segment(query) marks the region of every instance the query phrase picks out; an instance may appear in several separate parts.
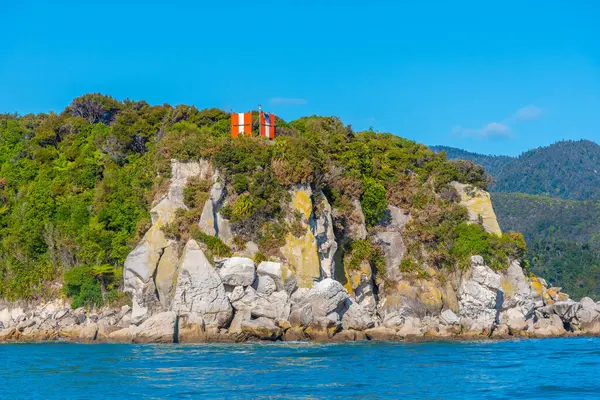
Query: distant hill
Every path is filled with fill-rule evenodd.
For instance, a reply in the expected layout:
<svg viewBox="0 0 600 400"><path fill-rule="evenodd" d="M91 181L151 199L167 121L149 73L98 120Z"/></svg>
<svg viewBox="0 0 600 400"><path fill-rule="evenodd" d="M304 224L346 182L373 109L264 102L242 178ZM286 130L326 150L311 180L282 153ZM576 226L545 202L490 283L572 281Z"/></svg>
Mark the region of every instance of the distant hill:
<svg viewBox="0 0 600 400"><path fill-rule="evenodd" d="M435 151L446 151L448 158L470 160L485 167L489 174L493 176L494 182L490 187L490 191L503 192L516 192L579 200L600 200L600 145L588 140L579 141L561 141L546 147L542 147L523 153L520 157L494 156L488 156L448 147L436 146L430 147Z"/></svg>
<svg viewBox="0 0 600 400"><path fill-rule="evenodd" d="M533 272L545 278L552 284L561 287L576 299L585 296L600 297L600 216L600 203L593 201L582 201L570 200L518 193L502 193L496 192L491 194L495 211L503 230L514 230L523 232L528 244L528 258Z"/></svg>
<svg viewBox="0 0 600 400"><path fill-rule="evenodd" d="M469 160L479 165L483 166L490 175L493 175L502 169L507 164L513 161L516 158L508 156L497 156L475 153L452 147L442 146L428 146L435 152L446 152L448 159L456 159Z"/></svg>
<svg viewBox="0 0 600 400"><path fill-rule="evenodd" d="M484 166L494 181L490 186L495 211L502 229L522 232L527 240L529 251L528 258L533 272L548 279L553 284L562 287L575 298L585 296L600 297L600 218L600 145L587 140L575 141L563 141L526 152L518 157L483 155L445 146L431 146L435 152L445 151L449 159L465 159Z"/></svg>

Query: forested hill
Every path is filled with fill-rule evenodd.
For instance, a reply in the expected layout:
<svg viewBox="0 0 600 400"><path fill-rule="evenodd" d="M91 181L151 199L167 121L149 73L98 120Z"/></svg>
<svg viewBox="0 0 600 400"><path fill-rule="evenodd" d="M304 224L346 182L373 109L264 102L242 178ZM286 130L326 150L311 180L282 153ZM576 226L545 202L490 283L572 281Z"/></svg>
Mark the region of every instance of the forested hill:
<svg viewBox="0 0 600 400"><path fill-rule="evenodd" d="M425 274L430 278L469 265L474 249L494 268L504 268L508 258L521 259L525 245L521 234L496 235L486 232L482 226L470 224L466 208L460 205L460 195L451 183L455 181L485 188L487 183L483 169L467 161L450 161L421 144L392 135L369 131L355 132L336 117L306 117L290 122L277 120L278 137L273 141L256 136L231 139L229 130L230 114L218 109L199 110L192 106L150 105L143 101L120 101L96 93L76 98L63 112L33 115L0 115L0 299L52 297L64 295L77 296L77 304L97 305L120 297L123 261L151 225L150 210L153 200L169 186L172 159L183 161L207 160L221 173L230 197L220 212L230 221L236 247L252 241L263 256L277 256L288 235L297 235L299 214L286 218L291 188L310 183L313 191L326 197L336 216L335 227L345 234L345 221L356 221L356 207L360 207L366 227L373 230L383 222L390 205L409 211L413 215L403 238L407 249L401 266L405 272L416 273L423 264L435 269L436 274ZM161 227L167 236L195 238L220 255L237 251L196 230L211 184L200 179L188 185L183 195L188 210L177 215L175 223ZM368 260L376 271L381 265L381 251L368 240L344 241L350 267Z"/></svg>
<svg viewBox="0 0 600 400"><path fill-rule="evenodd" d="M444 146L430 146L430 149L436 152L445 152L448 159L454 159L469 160L479 165L483 166L488 174L494 175L499 171L507 164L513 161L513 157L501 155L499 156L479 154L452 147Z"/></svg>
<svg viewBox="0 0 600 400"><path fill-rule="evenodd" d="M437 146L431 147L435 151L446 151L448 158L470 160L485 167L488 172L493 176L494 182L490 187L490 191L503 192L516 192L579 200L600 200L600 145L588 140L579 141L561 141L546 147L541 147L524 153L520 156L515 158L503 156L487 156L452 148Z"/></svg>

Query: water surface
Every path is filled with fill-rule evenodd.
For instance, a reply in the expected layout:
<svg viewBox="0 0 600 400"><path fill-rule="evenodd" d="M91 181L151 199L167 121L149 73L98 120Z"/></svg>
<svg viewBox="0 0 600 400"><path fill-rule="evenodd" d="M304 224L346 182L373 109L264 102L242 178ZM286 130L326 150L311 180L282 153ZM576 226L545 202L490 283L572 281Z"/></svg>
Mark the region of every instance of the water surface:
<svg viewBox="0 0 600 400"><path fill-rule="evenodd" d="M111 344L85 345L61 343L0 345L0 399L93 399L126 398L177 399L198 398L316 398L495 399L512 398L547 399L600 398L600 338L571 338L564 339L458 342L317 344L297 343L175 345L123 345Z"/></svg>

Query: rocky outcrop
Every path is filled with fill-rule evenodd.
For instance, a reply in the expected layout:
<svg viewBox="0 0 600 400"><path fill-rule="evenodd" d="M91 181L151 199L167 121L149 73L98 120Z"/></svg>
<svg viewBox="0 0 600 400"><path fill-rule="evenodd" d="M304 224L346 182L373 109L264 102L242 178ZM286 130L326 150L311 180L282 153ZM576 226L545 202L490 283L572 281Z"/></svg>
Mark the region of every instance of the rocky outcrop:
<svg viewBox="0 0 600 400"><path fill-rule="evenodd" d="M254 281L256 277L256 270L252 259L241 257L233 257L226 260L222 265L219 271L219 274L223 283L232 286L250 286Z"/></svg>
<svg viewBox="0 0 600 400"><path fill-rule="evenodd" d="M232 308L227 297L223 283L219 274L206 258L203 251L195 240L190 240L184 250L172 306L172 310L178 313L193 313L199 315L209 325L215 325L219 327L226 327L230 322L232 315Z"/></svg>
<svg viewBox="0 0 600 400"><path fill-rule="evenodd" d="M338 247L334 232L331 206L322 192L320 192L319 199L319 203L315 207L317 211L313 226L311 228L317 244L320 265L321 271L321 275L326 278L331 278L335 276L335 262L334 257Z"/></svg>
<svg viewBox="0 0 600 400"><path fill-rule="evenodd" d="M470 267L462 271L441 271L424 264L419 271L401 273L399 266L405 253L403 234L410 217L408 212L391 205L380 224L367 230L359 200L353 200L351 212L334 211L322 192L314 193L309 185L298 185L289 191L291 202L282 209L293 234L288 232L283 247L269 254L269 260L254 264L260 248L255 243L236 240L236 257L208 260L205 244L190 240L185 243L167 239L161 228L173 221L177 209L185 209L183 190L189 178L211 179L212 187L199 221L200 230L232 244L234 235L219 210L228 202L226 181L206 161L183 163L173 161L171 185L152 210L152 226L126 260L124 268L124 288L131 296L131 306L98 310L72 309L63 300L37 305L0 303L0 341L67 340L86 342L172 343L223 342L254 340L304 340L327 341L363 340L412 340L421 338L472 337L542 337L562 335L600 334L600 305L587 297L576 303L558 288L549 286L542 278L526 276L518 261L511 261L504 270L492 270L481 256L472 256ZM500 234L487 193L455 183L473 223L482 223L489 232ZM365 260L357 265L344 264L344 250L351 241L368 240L382 250L386 269L373 271L371 263Z"/></svg>
<svg viewBox="0 0 600 400"><path fill-rule="evenodd" d="M401 209L389 204L387 214L380 226L374 235L374 241L383 251L385 257L387 278L394 281L400 280L402 276L398 267L404 256L406 250L402 236L404 228L409 221L409 217L408 213Z"/></svg>
<svg viewBox="0 0 600 400"><path fill-rule="evenodd" d="M498 298L501 276L485 265L481 256L472 256L473 265L469 276L464 277L461 282L458 293L459 307L459 314L465 323L469 325L469 330L482 330L486 328L491 328L496 321L501 305L501 299Z"/></svg>
<svg viewBox="0 0 600 400"><path fill-rule="evenodd" d="M210 192L209 197L204 206L198 226L200 230L209 235L215 236L219 238L230 247L233 243L233 236L229 221L223 217L220 211L221 207L225 205L226 195L226 191L224 179L216 169L212 176L213 185Z"/></svg>
<svg viewBox="0 0 600 400"><path fill-rule="evenodd" d="M134 321L141 322L153 313L166 309L173 295L173 283L177 274L177 267L178 263L176 243L166 238L161 228L174 220L176 210L181 209L187 209L183 200L183 191L189 179L195 177L206 178L211 172L210 165L206 161L182 163L172 159L171 166L171 180L167 193L158 199L151 211L152 225L141 241L125 260L123 272L124 280L124 290L132 296Z"/></svg>
<svg viewBox="0 0 600 400"><path fill-rule="evenodd" d="M490 194L473 186L463 184L456 182L452 182L453 187L456 189L460 196L460 203L466 207L469 214L469 218L472 223L481 223L484 228L488 232L500 235L501 231L491 201Z"/></svg>
<svg viewBox="0 0 600 400"><path fill-rule="evenodd" d="M305 233L298 237L291 233L287 233L285 245L280 249L282 254L295 273L297 285L304 288L311 288L314 282L319 280L321 276L321 270L316 240L314 235L310 228L314 223L312 220L313 216L312 191L309 185L300 185L290 192L292 200L290 205L291 213L290 218L299 218L302 225L305 229Z"/></svg>

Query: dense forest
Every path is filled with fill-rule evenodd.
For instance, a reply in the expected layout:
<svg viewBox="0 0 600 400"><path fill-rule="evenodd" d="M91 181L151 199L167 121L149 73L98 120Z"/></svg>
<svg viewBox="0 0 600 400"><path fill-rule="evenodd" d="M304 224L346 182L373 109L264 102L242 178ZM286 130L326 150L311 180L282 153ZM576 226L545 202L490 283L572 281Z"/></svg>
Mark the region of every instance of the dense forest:
<svg viewBox="0 0 600 400"><path fill-rule="evenodd" d="M449 271L468 265L468 257L475 252L482 255L493 268L503 268L508 257L521 258L526 249L521 234L508 233L500 237L486 233L481 226L467 224L467 210L458 204L459 197L449 182L458 181L485 188L487 181L483 169L468 161L449 161L420 144L389 134L381 134L371 131L355 132L335 117L307 117L289 122L278 120L278 137L273 141L258 137L229 138L230 114L217 109L199 110L192 106L151 105L143 101L120 101L96 93L76 98L63 112L33 115L0 115L0 298L25 299L69 295L88 305L121 298L121 276L124 259L150 225L149 208L170 179L170 159L189 160L207 159L220 170L235 192L222 212L231 222L238 243L255 240L265 258L281 245L286 232L294 232L294 223L286 220L282 212L290 187L299 183L309 184L318 192L323 192L339 216L351 218L353 202L359 201L369 229L375 229L384 217L389 203L411 211L412 218L405 232L408 253L399 268L408 273L423 265ZM214 237L207 237L194 229L207 196L207 182L191 182L184 194L190 210L178 214L177 225L164 227L168 234L192 236L215 251L228 252ZM366 257L376 268L381 254L372 242L347 243L347 251L354 262Z"/></svg>
<svg viewBox="0 0 600 400"><path fill-rule="evenodd" d="M590 141L564 141L530 151L516 158L504 156L487 156L447 147L433 146L436 151L444 151L450 159L466 159L485 166L490 175L493 204L500 224L503 229L515 230L523 233L529 245L528 257L533 272L548 279L551 283L560 286L576 298L588 295L600 297L600 206L600 181L598 168L600 159L600 146Z"/></svg>

